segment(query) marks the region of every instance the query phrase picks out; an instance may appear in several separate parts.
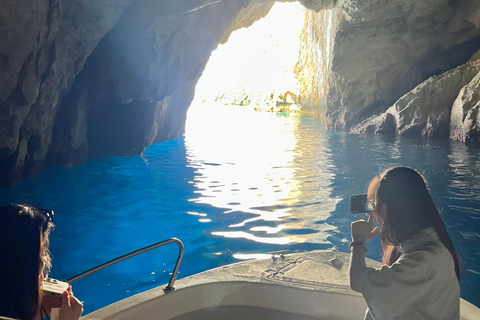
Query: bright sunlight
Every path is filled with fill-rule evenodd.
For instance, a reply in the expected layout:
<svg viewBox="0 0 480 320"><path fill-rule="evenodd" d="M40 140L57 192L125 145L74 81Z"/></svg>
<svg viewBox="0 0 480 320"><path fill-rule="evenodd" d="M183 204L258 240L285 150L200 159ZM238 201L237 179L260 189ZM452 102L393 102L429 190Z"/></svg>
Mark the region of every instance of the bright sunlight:
<svg viewBox="0 0 480 320"><path fill-rule="evenodd" d="M305 10L300 3L276 3L266 17L256 22L248 28L243 28L232 33L227 43L219 46L212 54L204 72L196 87L196 95L191 108L197 107L203 102L207 103L218 102L225 104L248 105L252 107L265 108L274 105L278 97L288 92L298 95L299 86L294 74L294 66L297 62L300 48L299 36L302 28Z"/></svg>
<svg viewBox="0 0 480 320"><path fill-rule="evenodd" d="M211 234L227 238L239 238L267 244L287 244L307 241L321 243L326 241L328 224L317 224L318 212L311 212L302 201L304 188L314 188L317 184L302 184L298 178L302 179L302 173L296 172L293 164L306 151L297 146L297 139L301 138L298 128L299 117L264 112L252 114L252 110L265 109L273 111L278 102L284 101L287 92L298 96L299 85L294 73L294 68L299 58L300 44L299 38L304 24L305 9L299 3L276 3L266 17L254 23L251 27L233 32L226 44L220 45L212 54L204 72L196 87L196 95L188 112L185 136L188 166L195 169L195 178L190 182L196 187L195 196L190 201L200 204L208 204L216 208L227 209L224 214L241 217L235 213L242 212L250 216L244 219L210 216L205 213L190 211L191 215L198 216L200 222L208 224L222 222ZM324 188L325 194L315 191L322 199L326 220L336 204L336 200L329 198L330 188ZM306 234L291 234L284 232L291 228L298 229L299 225L317 232ZM321 173L319 183L328 187L331 173ZM291 208L302 207L302 214ZM238 260L252 257L239 255ZM231 218L231 223L223 224Z"/></svg>

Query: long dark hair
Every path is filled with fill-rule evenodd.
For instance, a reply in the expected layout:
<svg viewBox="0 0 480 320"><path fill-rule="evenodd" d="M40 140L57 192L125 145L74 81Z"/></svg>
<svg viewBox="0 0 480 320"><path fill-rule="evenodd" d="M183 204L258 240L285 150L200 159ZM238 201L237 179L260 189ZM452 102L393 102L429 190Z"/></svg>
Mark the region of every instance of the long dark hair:
<svg viewBox="0 0 480 320"><path fill-rule="evenodd" d="M398 258L400 254L397 250L397 245L406 240L411 238L422 230L429 228L433 228L437 234L440 240L449 251L454 261L457 278L460 279L460 271L458 258L454 247L443 222L427 188L427 183L423 176L415 170L407 167L393 167L386 170L371 181L368 190L368 199L378 206L380 204L384 204L387 209L385 218L381 233L383 252L383 262L388 265L393 264Z"/></svg>
<svg viewBox="0 0 480 320"><path fill-rule="evenodd" d="M49 250L49 234L53 226L51 222L35 208L30 206L14 204L0 207L0 289L0 316L4 316L24 320L33 319L38 309L42 294L39 279L47 275L51 266L51 260ZM40 275L42 269L44 274Z"/></svg>

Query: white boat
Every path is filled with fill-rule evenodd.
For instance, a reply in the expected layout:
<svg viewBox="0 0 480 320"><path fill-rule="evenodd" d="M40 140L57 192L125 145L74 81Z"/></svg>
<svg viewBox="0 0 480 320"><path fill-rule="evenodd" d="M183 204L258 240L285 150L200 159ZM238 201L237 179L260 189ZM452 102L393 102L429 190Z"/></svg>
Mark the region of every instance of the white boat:
<svg viewBox="0 0 480 320"><path fill-rule="evenodd" d="M183 245L171 280L166 288L158 287L119 301L82 317L83 320L126 320L137 319L160 320L227 319L231 320L242 319L308 320L319 319L342 320L353 319L360 320L364 317L366 306L362 295L351 290L349 286L348 265L349 255L345 253L317 251L290 254L272 253L271 258L253 260L221 267L197 274L177 281L173 291L173 285L183 253ZM462 320L480 320L480 309L468 302L462 299L460 304ZM367 265L380 266L379 262L368 260ZM181 244L177 239L170 239L171 242L177 241Z"/></svg>

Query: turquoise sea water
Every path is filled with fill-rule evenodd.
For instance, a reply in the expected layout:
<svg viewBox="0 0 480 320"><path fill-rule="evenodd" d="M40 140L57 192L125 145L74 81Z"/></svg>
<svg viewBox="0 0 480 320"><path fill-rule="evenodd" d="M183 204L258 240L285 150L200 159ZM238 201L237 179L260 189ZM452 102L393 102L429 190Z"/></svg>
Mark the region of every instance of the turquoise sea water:
<svg viewBox="0 0 480 320"><path fill-rule="evenodd" d="M403 139L386 140L377 136L361 136L325 130L318 119L281 114L255 113L236 108L211 108L198 109L190 114L185 137L151 146L140 156L118 157L91 160L81 165L65 168L47 168L41 174L24 179L16 185L0 189L0 202L26 202L54 210L57 227L52 235L51 250L54 258L52 276L59 279L65 279L118 256L170 237L179 237L185 243L185 254L178 279L215 267L256 257L264 257L267 252L286 249L292 252L320 249L347 252L350 239L350 222L360 217L348 213L349 195L363 192L368 181L383 169L395 165L411 166L423 173L428 180L433 199L442 210L442 216L462 261L461 296L480 307L480 150L452 141L419 141ZM139 256L91 276L74 284L74 292L85 304L85 314L115 301L167 282L178 252L174 244ZM380 260L379 238L369 244L368 258Z"/></svg>

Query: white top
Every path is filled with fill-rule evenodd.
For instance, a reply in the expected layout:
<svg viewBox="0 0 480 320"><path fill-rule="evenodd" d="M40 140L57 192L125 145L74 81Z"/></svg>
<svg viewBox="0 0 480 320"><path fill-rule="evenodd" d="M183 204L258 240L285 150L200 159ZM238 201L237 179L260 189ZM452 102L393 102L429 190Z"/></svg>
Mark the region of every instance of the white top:
<svg viewBox="0 0 480 320"><path fill-rule="evenodd" d="M460 312L460 293L459 284L455 272L454 261L449 251L440 241L436 233L431 227L422 231L417 235L397 247L402 254L396 262L390 266L384 265L381 269L368 268L361 277L359 285L368 307L365 318L367 320L399 320L403 319L414 320L420 319L451 320L458 320Z"/></svg>

